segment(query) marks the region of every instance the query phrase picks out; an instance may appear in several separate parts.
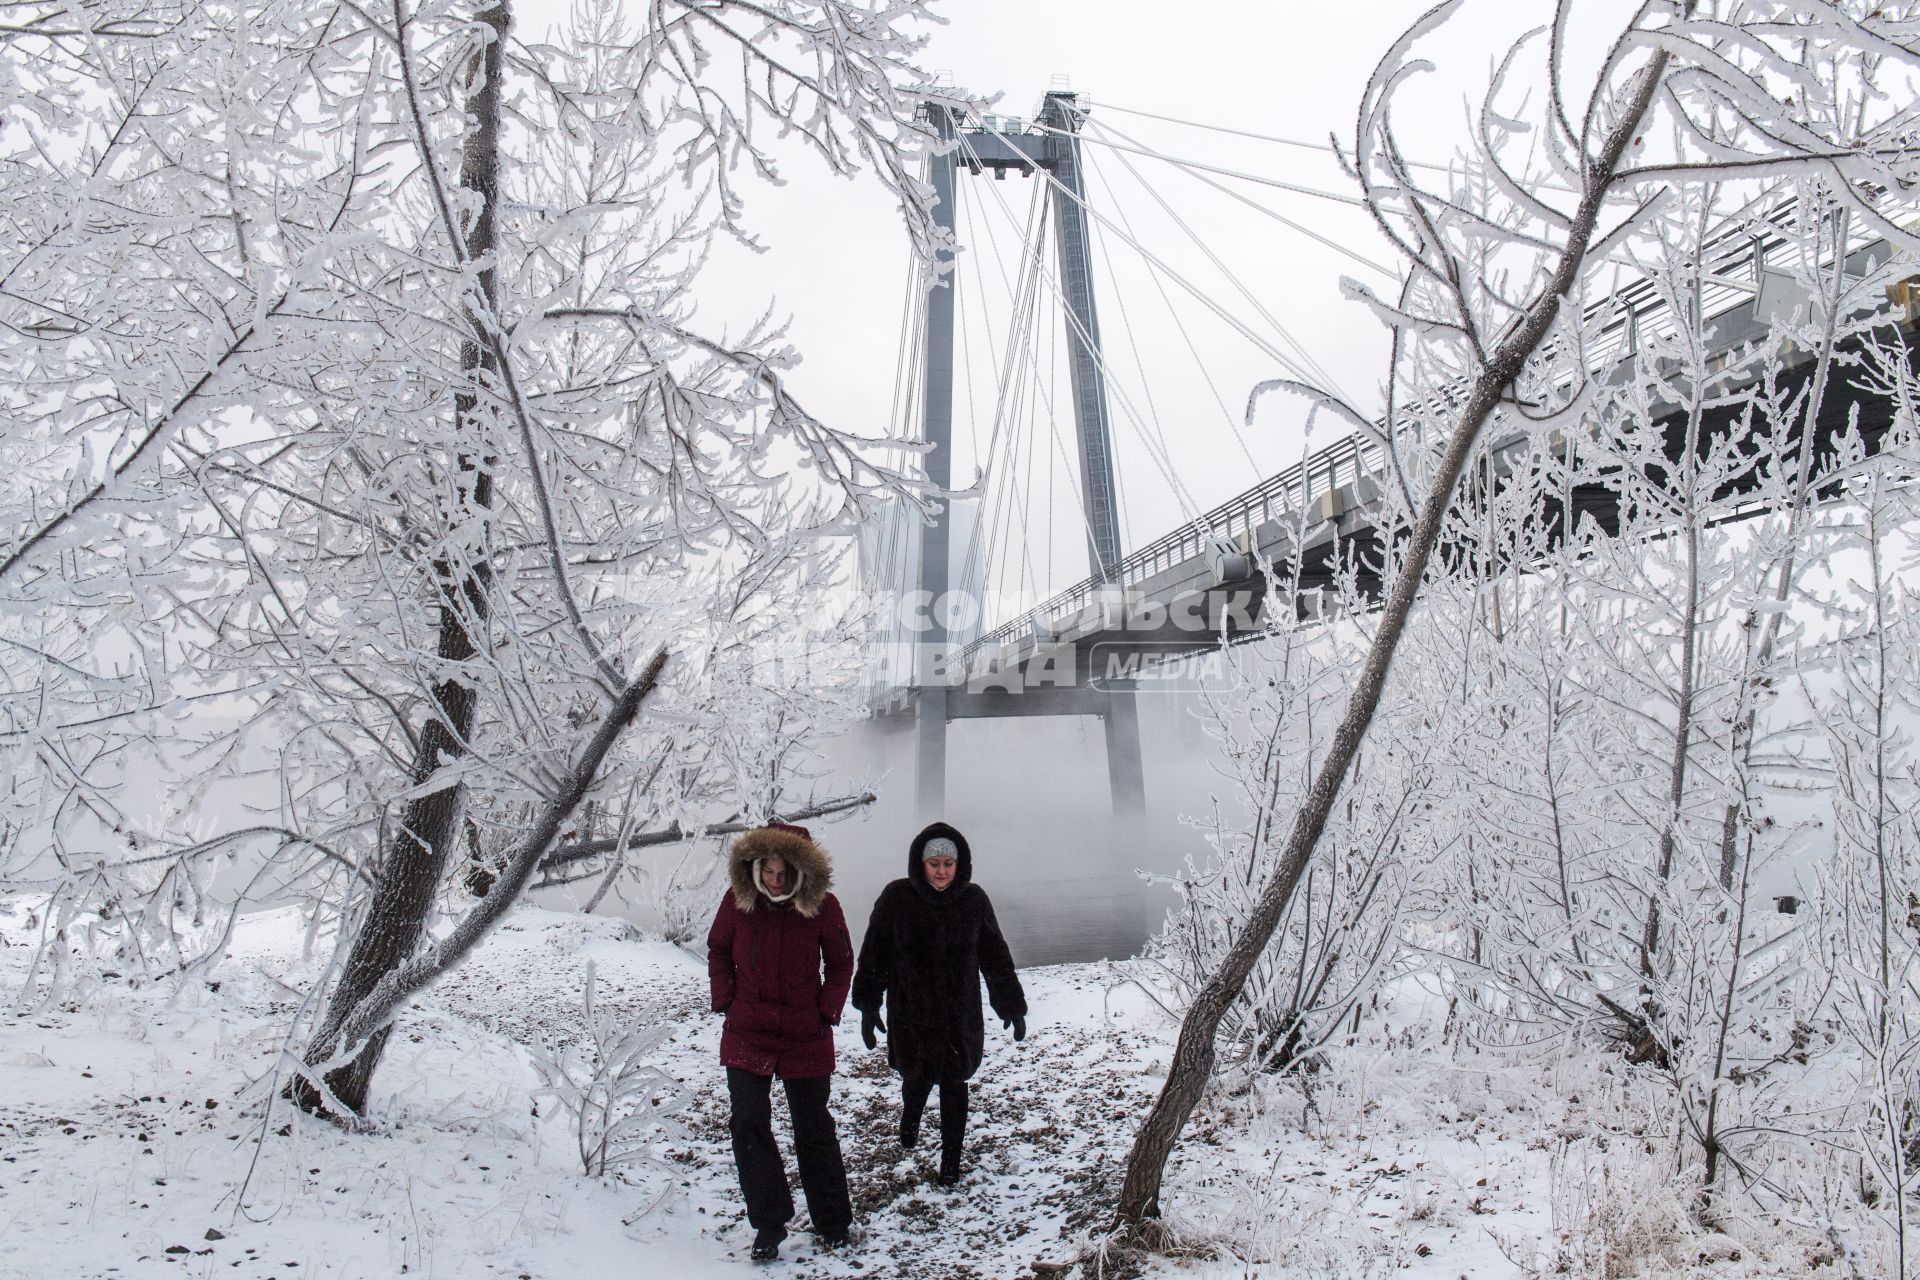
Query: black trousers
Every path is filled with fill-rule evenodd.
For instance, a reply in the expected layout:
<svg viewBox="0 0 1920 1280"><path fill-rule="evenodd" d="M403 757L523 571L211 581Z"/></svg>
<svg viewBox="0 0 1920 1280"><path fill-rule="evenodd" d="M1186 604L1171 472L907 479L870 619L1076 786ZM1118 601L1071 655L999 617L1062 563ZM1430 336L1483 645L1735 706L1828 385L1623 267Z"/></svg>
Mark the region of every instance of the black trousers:
<svg viewBox="0 0 1920 1280"><path fill-rule="evenodd" d="M903 1076L902 1081L904 1119L909 1118L917 1131L920 1116L937 1082L939 1091L940 1124L943 1154L957 1161L963 1146L969 1102L969 1086L966 1080L936 1080L926 1077Z"/></svg>
<svg viewBox="0 0 1920 1280"><path fill-rule="evenodd" d="M750 1223L757 1231L784 1226L794 1214L794 1205L772 1129L771 1077L728 1067L732 1148ZM792 1122L795 1151L803 1189L814 1230L829 1235L843 1233L851 1225L852 1215L847 1179L835 1125L828 1107L832 1076L783 1080Z"/></svg>

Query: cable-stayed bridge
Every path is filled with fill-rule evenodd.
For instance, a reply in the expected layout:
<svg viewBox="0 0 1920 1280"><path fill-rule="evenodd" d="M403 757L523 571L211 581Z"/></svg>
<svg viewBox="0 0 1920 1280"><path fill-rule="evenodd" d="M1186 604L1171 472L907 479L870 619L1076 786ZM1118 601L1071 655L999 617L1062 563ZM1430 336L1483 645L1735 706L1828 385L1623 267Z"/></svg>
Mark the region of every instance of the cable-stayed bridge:
<svg viewBox="0 0 1920 1280"><path fill-rule="evenodd" d="M1012 314L993 378L990 439L974 464L1001 481L985 500L949 502L923 529L899 522L862 550L868 585L928 606L898 617L877 670L871 705L883 725L914 730L917 807L931 814L944 808L948 722L959 719L1070 715L1102 719L1111 797L1120 813L1138 810L1145 792L1133 695L1142 666L1210 648L1259 628L1271 580L1297 583L1302 596L1283 606L1301 612L1342 570L1355 573L1362 591L1377 589L1383 489L1392 473L1376 433L1337 440L1204 511L1185 492L1173 447L1144 424L1139 406L1119 397L1153 467L1180 498L1187 516L1168 532L1125 551L1121 534L1122 487L1115 463L1114 388L1096 300L1096 231L1139 252L1166 279L1292 376L1327 387L1333 381L1250 290L1239 289L1260 319L1251 322L1181 276L1135 237L1123 210L1102 210L1090 196L1088 142L1128 155L1168 158L1118 131L1094 131L1076 94L1052 90L1032 121L932 108L934 124L955 145L930 165L942 225L958 232L964 178L1035 179L1015 273L1002 275ZM1719 360L1760 338L1807 299L1781 261L1791 202L1765 209L1708 241L1703 304ZM1030 509L1008 511L1022 492L1016 449L1024 415L1033 440L1032 419L1072 419L1075 456L1066 471L1089 572L1042 597L1029 564L1015 604L989 619L978 614L995 562L1025 558L1054 532L1051 505L1042 537ZM896 398L934 489L953 493L955 390L971 352L957 341L956 304L967 292L960 272L910 298ZM1591 377L1619 377L1644 334L1670 321L1651 281L1620 283L1589 317L1600 336L1584 355ZM1817 449L1852 424L1874 449L1894 410L1836 380L1815 423ZM1618 529L1619 491L1595 481L1572 486L1539 514L1549 529L1588 519L1610 533ZM1057 302L1067 394L1037 386L1035 346L1043 295ZM1247 198L1219 179L1251 181L1314 198L1352 203L1352 198L1217 166L1170 160L1207 185L1247 204ZM1494 490L1530 440L1521 432L1486 442L1477 483ZM1857 231L1847 239L1847 275L1891 258L1887 242ZM1289 229L1380 273L1387 269L1305 225L1258 205ZM1886 323L1913 326L1914 303L1905 294L1887 299ZM1684 451L1684 413L1666 417L1668 458ZM1812 375L1805 353L1783 375L1787 394ZM1019 226L997 183L982 200ZM1728 405L1708 411L1708 433L1738 412ZM990 223L961 247L979 250L993 234ZM1065 451L1057 438L1049 469Z"/></svg>

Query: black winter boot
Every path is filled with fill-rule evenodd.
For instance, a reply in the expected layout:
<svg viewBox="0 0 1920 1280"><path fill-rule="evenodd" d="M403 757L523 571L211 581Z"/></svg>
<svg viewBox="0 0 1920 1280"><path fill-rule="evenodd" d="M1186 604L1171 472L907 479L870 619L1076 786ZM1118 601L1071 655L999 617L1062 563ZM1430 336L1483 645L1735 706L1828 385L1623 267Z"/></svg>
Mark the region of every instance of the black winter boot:
<svg viewBox="0 0 1920 1280"><path fill-rule="evenodd" d="M783 1225L759 1230L756 1234L750 1257L754 1262L768 1262L776 1260L779 1255L779 1246L788 1233Z"/></svg>
<svg viewBox="0 0 1920 1280"><path fill-rule="evenodd" d="M940 1090L940 1118L942 1149L938 1183L943 1186L951 1186L959 1181L961 1174L961 1163L968 1112L968 1087L965 1081L942 1082Z"/></svg>

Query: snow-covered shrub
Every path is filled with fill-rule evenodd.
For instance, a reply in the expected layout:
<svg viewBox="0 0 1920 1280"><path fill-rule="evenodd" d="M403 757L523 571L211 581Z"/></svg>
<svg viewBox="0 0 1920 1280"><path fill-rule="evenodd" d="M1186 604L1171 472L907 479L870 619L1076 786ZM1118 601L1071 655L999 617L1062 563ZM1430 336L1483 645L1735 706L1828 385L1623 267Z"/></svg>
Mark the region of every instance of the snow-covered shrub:
<svg viewBox="0 0 1920 1280"><path fill-rule="evenodd" d="M662 1023L627 1029L595 1005L595 966L588 962L584 988L584 1039L554 1054L534 1051L534 1064L544 1082L538 1096L552 1096L572 1127L584 1174L598 1178L623 1166L652 1161L654 1148L661 1139L684 1136L679 1117L693 1099L689 1089L649 1060L672 1030Z"/></svg>
<svg viewBox="0 0 1920 1280"><path fill-rule="evenodd" d="M1682 1198L1675 1197L1665 1179L1648 1177L1648 1163L1656 1159L1640 1144L1580 1138L1560 1141L1552 1153L1550 1191L1552 1235L1531 1258L1515 1258L1532 1276L1580 1276L1595 1280L1671 1273L1686 1257L1683 1242L1701 1235Z"/></svg>
<svg viewBox="0 0 1920 1280"><path fill-rule="evenodd" d="M1853 1240L1847 1251L1881 1252L1888 1269L1906 1275L1919 1240L1910 1201L1920 1172L1920 1117L1913 1100L1920 1091L1920 808L1920 750L1916 749L1912 720L1920 708L1920 617L1897 569L1914 544L1913 457L1905 440L1857 472L1837 527L1843 556L1819 596L1836 628L1831 641L1801 655L1799 686L1819 721L1820 739L1806 746L1830 777L1831 849L1813 868L1809 929L1801 957L1830 995L1821 1024L1845 1049L1829 1056L1831 1077L1849 1077L1852 1086L1837 1124L1831 1111L1807 1118L1853 1156L1852 1189L1830 1208L1836 1238Z"/></svg>
<svg viewBox="0 0 1920 1280"><path fill-rule="evenodd" d="M88 866L76 864L47 893L30 895L27 922L39 946L16 1000L23 1007L82 1000L99 980L124 978L134 983L184 978L221 958L235 919L235 909L210 893L210 884L226 866L225 858L179 859L167 854L148 862L137 859L115 863L103 858Z"/></svg>
<svg viewBox="0 0 1920 1280"><path fill-rule="evenodd" d="M637 868L641 900L658 918L663 939L684 946L704 937L711 920L716 896L715 888L724 863L724 841L697 839L679 847L666 858Z"/></svg>
<svg viewBox="0 0 1920 1280"><path fill-rule="evenodd" d="M1408 961L1401 943L1401 915L1441 836L1431 823L1443 784L1429 766L1445 729L1422 702L1401 699L1382 709L1380 730L1355 762L1352 777L1274 940L1259 959L1222 1026L1228 1059L1244 1071L1286 1071L1313 1064L1317 1050L1337 1036L1350 1036L1370 994ZM1361 600L1350 564L1314 623L1279 620L1264 643L1229 651L1229 683L1208 693L1205 712L1229 795L1203 830L1210 852L1165 881L1182 899L1144 953L1145 972L1184 1005L1209 976L1257 908L1258 900L1280 857L1285 819L1314 772L1353 672ZM1292 594L1297 583L1276 588Z"/></svg>

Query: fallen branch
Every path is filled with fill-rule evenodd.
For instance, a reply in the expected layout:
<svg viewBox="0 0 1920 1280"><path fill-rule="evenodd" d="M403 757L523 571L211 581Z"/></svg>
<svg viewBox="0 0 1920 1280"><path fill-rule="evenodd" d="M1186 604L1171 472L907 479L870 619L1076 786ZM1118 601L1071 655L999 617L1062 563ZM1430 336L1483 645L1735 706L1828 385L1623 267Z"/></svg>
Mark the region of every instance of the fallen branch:
<svg viewBox="0 0 1920 1280"><path fill-rule="evenodd" d="M760 822L738 820L704 825L689 831L676 822L663 829L633 834L626 839L626 849L661 846L703 837L739 833L764 824ZM618 836L577 842L557 848L540 862L540 871L550 871L616 851L621 846ZM873 804L878 797L871 792L827 801L775 816L768 820L792 822L835 815Z"/></svg>

